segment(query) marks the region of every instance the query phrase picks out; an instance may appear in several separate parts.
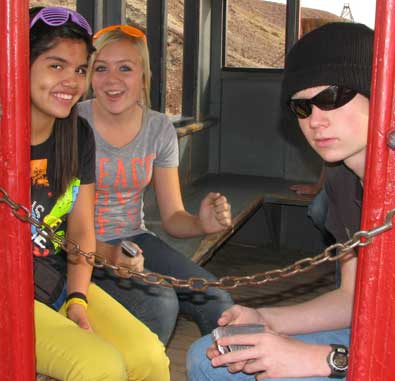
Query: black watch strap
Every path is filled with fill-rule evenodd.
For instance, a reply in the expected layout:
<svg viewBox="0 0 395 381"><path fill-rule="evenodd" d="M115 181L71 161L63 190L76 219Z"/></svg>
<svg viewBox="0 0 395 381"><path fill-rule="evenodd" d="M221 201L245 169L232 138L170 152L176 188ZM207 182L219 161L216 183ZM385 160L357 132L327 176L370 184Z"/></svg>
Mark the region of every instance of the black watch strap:
<svg viewBox="0 0 395 381"><path fill-rule="evenodd" d="M332 350L327 357L327 361L329 366L331 370L331 375L330 373L329 378L345 378L347 373L348 365L348 361L349 355L347 347L343 345L337 344L330 344Z"/></svg>

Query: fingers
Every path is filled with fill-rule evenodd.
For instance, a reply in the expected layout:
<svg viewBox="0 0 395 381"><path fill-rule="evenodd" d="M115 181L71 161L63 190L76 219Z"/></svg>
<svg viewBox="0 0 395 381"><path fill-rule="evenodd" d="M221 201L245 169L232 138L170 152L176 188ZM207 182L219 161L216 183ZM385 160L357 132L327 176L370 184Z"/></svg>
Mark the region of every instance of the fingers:
<svg viewBox="0 0 395 381"><path fill-rule="evenodd" d="M263 369L262 370L263 365L259 360L255 361L256 360L252 360L247 362L243 368L242 371L249 374L255 374L257 380L260 379L264 379L268 377L268 373Z"/></svg>
<svg viewBox="0 0 395 381"><path fill-rule="evenodd" d="M232 322L238 314L236 313L237 309L238 306L232 306L232 307L224 311L221 315L217 322L219 326L224 326L229 324L232 323Z"/></svg>
<svg viewBox="0 0 395 381"><path fill-rule="evenodd" d="M268 378L267 377L267 375L265 371L262 372L255 375L256 380L260 380Z"/></svg>
<svg viewBox="0 0 395 381"><path fill-rule="evenodd" d="M242 346L249 346L251 347L256 345L261 341L263 336L267 334L265 333L255 333L253 334L238 334L227 336L222 337L217 340L217 343L222 346L226 347L231 345Z"/></svg>
<svg viewBox="0 0 395 381"><path fill-rule="evenodd" d="M246 319L245 315L248 315L248 312L252 310L252 309L243 306L237 305L233 305L233 306L223 312L218 320L218 324L219 326L223 326L233 324L238 324L257 323L257 320L251 321L251 319Z"/></svg>
<svg viewBox="0 0 395 381"><path fill-rule="evenodd" d="M80 319L80 320L76 322L79 326L81 328L90 332L94 332L93 331L89 322L87 318L83 319Z"/></svg>
<svg viewBox="0 0 395 381"><path fill-rule="evenodd" d="M122 249L122 253L128 256L129 257L133 257L138 256L138 255L143 253L142 249L135 243L131 241L122 241L121 244Z"/></svg>
<svg viewBox="0 0 395 381"><path fill-rule="evenodd" d="M140 253L133 257L129 257L123 256L123 257L119 262L117 265L120 267L118 270L114 270L114 273L119 276L123 278L129 278L133 275L128 271L130 270L136 272L143 272L144 268L144 259L143 255Z"/></svg>
<svg viewBox="0 0 395 381"><path fill-rule="evenodd" d="M227 198L223 195L219 193L209 193L209 195L213 195L215 196L211 198L213 204L218 212L226 211L230 211L230 205L227 200Z"/></svg>
<svg viewBox="0 0 395 381"><path fill-rule="evenodd" d="M211 203L216 201L220 196L221 198L221 193L217 192L209 192L206 196L203 201Z"/></svg>
<svg viewBox="0 0 395 381"><path fill-rule="evenodd" d="M228 202L226 197L220 193L216 192L211 192L207 194L203 201L203 203L208 203L215 206L216 207L224 206L226 205L230 206L230 204Z"/></svg>
<svg viewBox="0 0 395 381"><path fill-rule="evenodd" d="M234 373L241 372L244 368L247 361L241 361L236 363L235 363L228 366L228 371L232 373Z"/></svg>
<svg viewBox="0 0 395 381"><path fill-rule="evenodd" d="M290 186L289 189L293 190L296 194L301 195L314 195L319 192L320 187L315 184L297 184Z"/></svg>
<svg viewBox="0 0 395 381"><path fill-rule="evenodd" d="M288 187L295 192L295 193L299 195L303 194L307 191L306 186L307 185L301 184L298 184Z"/></svg>
<svg viewBox="0 0 395 381"><path fill-rule="evenodd" d="M67 310L67 315L69 319L73 321L81 328L88 331L93 332L93 330L90 324L84 307L78 304L71 304Z"/></svg>
<svg viewBox="0 0 395 381"><path fill-rule="evenodd" d="M216 344L212 344L207 350L206 355L207 353L207 356L210 360L216 357L221 355L221 354L218 350Z"/></svg>
<svg viewBox="0 0 395 381"><path fill-rule="evenodd" d="M144 258L140 251L140 253L137 256L132 258L128 258L128 264L133 270L138 272L142 272L144 268Z"/></svg>
<svg viewBox="0 0 395 381"><path fill-rule="evenodd" d="M117 261L117 265L121 267L119 270L113 270L117 275L123 278L130 278L132 275L129 270L136 272L142 272L144 269L144 258L142 249L135 243L127 240L127 245L123 248L120 256ZM127 249L124 248L127 247Z"/></svg>
<svg viewBox="0 0 395 381"><path fill-rule="evenodd" d="M244 363L249 360L252 360L256 358L256 354L254 349L237 350L232 352L225 353L226 354L215 357L210 361L214 367L223 366L228 366L228 368L234 365L236 370L240 366L236 364L240 363Z"/></svg>
<svg viewBox="0 0 395 381"><path fill-rule="evenodd" d="M225 196L220 193L210 192L206 196L201 203L199 214L199 222L203 232L206 234L216 233L232 226L231 207Z"/></svg>
<svg viewBox="0 0 395 381"><path fill-rule="evenodd" d="M214 208L216 220L224 227L228 227L232 225L231 209L231 205L230 204L225 196L219 193L209 193L208 196L211 201Z"/></svg>
<svg viewBox="0 0 395 381"><path fill-rule="evenodd" d="M208 356L213 366L227 366L228 371L231 373L236 373L242 371L246 373L256 373L256 371L249 371L248 367L250 363L254 364L257 363L253 360L248 360L236 361L232 362L231 356L219 354L220 355L212 356L213 357ZM252 355L247 353L243 354L240 352L248 352L246 351L236 351L234 352L230 352L230 354L235 354L239 359L241 354L244 357L248 356L250 359ZM219 360L215 360L215 356L222 360L219 364L221 365L216 365ZM225 358L224 356L229 356Z"/></svg>

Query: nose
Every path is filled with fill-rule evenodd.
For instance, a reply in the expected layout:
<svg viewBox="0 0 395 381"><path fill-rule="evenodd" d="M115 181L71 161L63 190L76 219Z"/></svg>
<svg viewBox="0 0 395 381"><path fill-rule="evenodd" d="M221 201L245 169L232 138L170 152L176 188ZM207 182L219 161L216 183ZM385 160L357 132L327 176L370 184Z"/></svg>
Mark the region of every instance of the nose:
<svg viewBox="0 0 395 381"><path fill-rule="evenodd" d="M118 72L117 74L116 70L111 70L110 68L106 74L105 80L110 83L118 82L119 81Z"/></svg>
<svg viewBox="0 0 395 381"><path fill-rule="evenodd" d="M314 129L327 126L329 121L328 116L328 111L324 111L314 105L312 105L312 112L309 118L309 122L310 128Z"/></svg>
<svg viewBox="0 0 395 381"><path fill-rule="evenodd" d="M72 88L74 89L79 87L81 80L80 76L81 77L78 73L74 72L70 73L63 79L62 84L67 87Z"/></svg>

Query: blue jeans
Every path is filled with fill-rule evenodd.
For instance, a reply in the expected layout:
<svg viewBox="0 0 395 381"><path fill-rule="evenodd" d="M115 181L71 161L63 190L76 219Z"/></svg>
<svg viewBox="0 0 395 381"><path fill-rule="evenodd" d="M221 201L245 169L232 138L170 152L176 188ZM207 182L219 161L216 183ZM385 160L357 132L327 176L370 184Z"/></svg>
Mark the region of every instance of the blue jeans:
<svg viewBox="0 0 395 381"><path fill-rule="evenodd" d="M255 381L255 375L243 373L229 373L226 367L212 367L210 360L206 357L206 349L212 344L212 340L210 336L204 336L193 344L188 351L187 361L188 381ZM293 337L307 343L320 344L338 344L349 345L350 329L341 329L343 330L326 331L315 333L295 336ZM325 377L312 377L308 378L279 378L270 380L283 381L321 381L334 380L336 379ZM269 379L264 380L269 381Z"/></svg>
<svg viewBox="0 0 395 381"><path fill-rule="evenodd" d="M101 269L95 269L93 275L93 281L130 311L133 315L144 323L159 336L160 340L166 345L174 329L178 313L181 312L190 316L198 325L202 335L209 334L217 325L217 321L222 312L234 304L231 297L226 291L215 288L209 288L207 292L194 292L183 289L176 289L160 286L148 285L139 280L118 278L108 271ZM146 270L185 279L192 277L200 277L215 281L215 276L172 248L163 241L152 234L146 233L124 239L137 243L143 251ZM118 239L107 243L115 244L120 243Z"/></svg>

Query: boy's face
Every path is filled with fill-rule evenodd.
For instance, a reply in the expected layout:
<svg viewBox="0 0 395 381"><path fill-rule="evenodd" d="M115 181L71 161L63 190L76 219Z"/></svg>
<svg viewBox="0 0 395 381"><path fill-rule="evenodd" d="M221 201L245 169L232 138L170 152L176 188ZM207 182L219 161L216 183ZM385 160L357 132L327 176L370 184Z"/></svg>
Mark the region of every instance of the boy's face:
<svg viewBox="0 0 395 381"><path fill-rule="evenodd" d="M302 131L311 146L322 158L325 162L331 162L344 161L346 165L352 169L359 167L364 164L366 151L368 127L369 109L369 99L358 93L354 98L343 106L329 111L324 111L315 106L313 106L311 115L303 119L298 119L299 124ZM330 86L319 86L310 88L298 92L292 98L310 99Z"/></svg>

